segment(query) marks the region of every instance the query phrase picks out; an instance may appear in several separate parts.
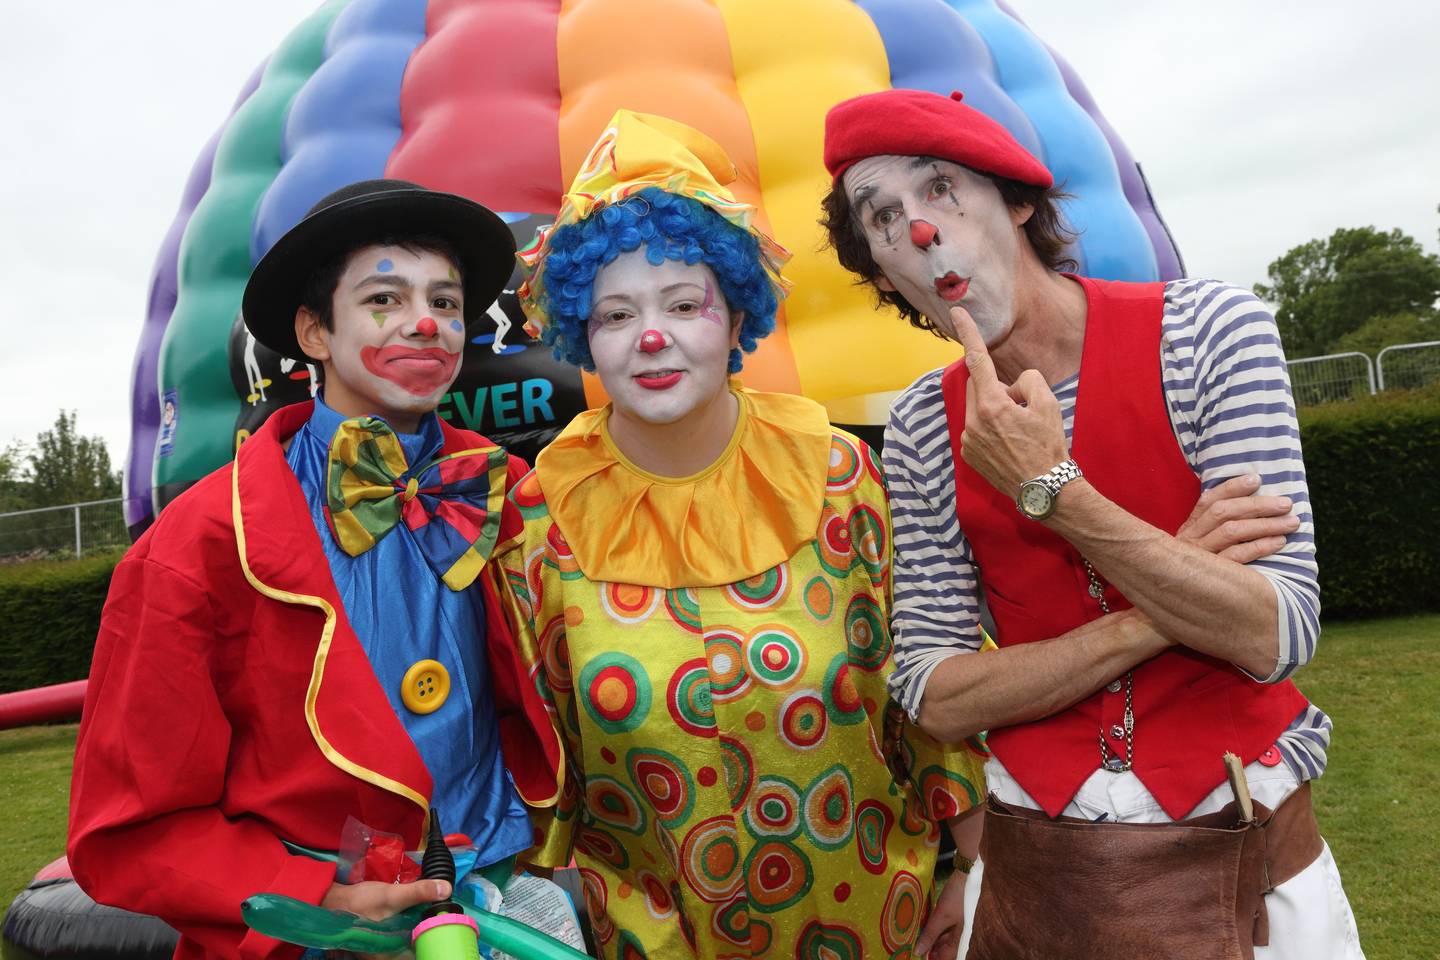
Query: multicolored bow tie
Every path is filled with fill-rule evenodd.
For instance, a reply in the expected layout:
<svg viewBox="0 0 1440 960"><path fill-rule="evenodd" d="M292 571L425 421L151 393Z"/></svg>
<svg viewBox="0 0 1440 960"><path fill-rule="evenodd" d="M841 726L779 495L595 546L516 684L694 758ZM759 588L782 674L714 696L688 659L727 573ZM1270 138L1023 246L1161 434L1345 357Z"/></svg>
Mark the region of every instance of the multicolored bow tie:
<svg viewBox="0 0 1440 960"><path fill-rule="evenodd" d="M497 540L506 490L508 454L495 445L442 456L411 474L401 442L386 422L370 416L343 421L330 444L327 483L328 518L337 543L351 556L358 556L373 546L403 520L432 569L452 591L465 589L478 577Z"/></svg>

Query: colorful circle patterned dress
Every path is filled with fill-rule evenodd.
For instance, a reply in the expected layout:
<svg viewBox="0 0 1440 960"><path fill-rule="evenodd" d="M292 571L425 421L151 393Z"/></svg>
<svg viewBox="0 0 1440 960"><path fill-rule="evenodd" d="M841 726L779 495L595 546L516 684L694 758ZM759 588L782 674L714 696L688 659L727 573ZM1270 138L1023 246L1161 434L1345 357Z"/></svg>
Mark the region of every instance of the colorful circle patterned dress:
<svg viewBox="0 0 1440 960"><path fill-rule="evenodd" d="M606 408L580 415L544 453L511 495L526 517L525 537L500 555L526 663L567 749L566 771L552 819L540 828L540 864L578 863L596 940L606 957L908 957L928 907L940 821L979 802L984 746L943 750L889 704L884 681L893 666L888 628L890 521L877 457L857 439L831 428L821 407L799 397L738 391L741 414L727 451L702 474L678 480L653 476L626 461L608 438Z"/></svg>

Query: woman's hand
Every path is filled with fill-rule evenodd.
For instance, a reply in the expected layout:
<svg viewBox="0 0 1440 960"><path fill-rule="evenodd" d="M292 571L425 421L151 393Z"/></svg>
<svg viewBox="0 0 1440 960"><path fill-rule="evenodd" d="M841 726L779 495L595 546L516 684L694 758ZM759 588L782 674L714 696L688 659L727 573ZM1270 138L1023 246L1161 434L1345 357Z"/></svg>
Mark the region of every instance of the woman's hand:
<svg viewBox="0 0 1440 960"><path fill-rule="evenodd" d="M957 954L964 928L964 906L965 890L968 874L957 870L948 879L927 922L921 931L915 945L915 956L920 957L934 957L940 960L952 960Z"/></svg>

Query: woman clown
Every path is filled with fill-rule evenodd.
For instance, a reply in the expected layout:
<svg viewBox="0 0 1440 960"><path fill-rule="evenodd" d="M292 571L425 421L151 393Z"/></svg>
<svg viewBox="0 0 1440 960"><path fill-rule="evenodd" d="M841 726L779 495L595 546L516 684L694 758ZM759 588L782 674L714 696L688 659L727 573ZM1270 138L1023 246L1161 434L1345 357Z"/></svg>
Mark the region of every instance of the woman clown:
<svg viewBox="0 0 1440 960"><path fill-rule="evenodd" d="M499 553L522 650L568 754L559 799L544 833L539 865L578 862L597 943L606 957L909 956L928 909L941 823L957 828L982 793L983 746L942 749L889 708L884 680L893 667L888 627L890 519L877 459L858 439L832 428L820 406L799 397L746 391L729 377L774 325L785 252L749 225L751 210L725 190L736 170L715 142L665 118L619 111L583 166L555 223L521 254L529 279L520 294L533 328L559 357L597 374L611 401L574 419L511 494L526 518L524 535Z"/></svg>

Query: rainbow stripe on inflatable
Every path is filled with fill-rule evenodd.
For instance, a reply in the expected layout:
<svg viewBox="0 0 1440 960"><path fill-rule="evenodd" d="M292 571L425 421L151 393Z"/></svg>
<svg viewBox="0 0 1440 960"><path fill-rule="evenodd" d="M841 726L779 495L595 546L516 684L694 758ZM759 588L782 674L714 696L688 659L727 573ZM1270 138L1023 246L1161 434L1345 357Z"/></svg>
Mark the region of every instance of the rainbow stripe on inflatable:
<svg viewBox="0 0 1440 960"><path fill-rule="evenodd" d="M997 119L1050 167L1074 198L1065 212L1081 233L1076 253L1086 274L1113 279L1147 280L1179 277L1181 264L1134 162L1071 69L996 0L575 0L330 0L300 23L244 88L233 113L196 162L179 211L159 254L135 362L133 437L127 467L126 519L137 532L181 489L229 459L236 443L278 401L295 399L307 372L288 369L289 394L237 322L241 294L252 265L320 196L357 179L395 176L472 197L512 220L522 240L559 207L560 195L608 117L618 106L666 115L704 130L725 148L742 171L736 194L760 210L760 225L796 255L786 273L796 284L775 333L747 363L745 379L752 387L801 393L828 405L837 423L881 424L889 399L918 375L953 359L954 348L878 312L822 247L818 201L829 183L820 160L824 113L839 99L892 87L965 92L966 101ZM545 440L596 392L522 342L516 322L513 343L501 347L505 328L477 340L475 376L514 383L515 393L459 390L453 414L502 443ZM522 380L504 364L528 364L544 374ZM500 315L519 317L505 294Z"/></svg>

